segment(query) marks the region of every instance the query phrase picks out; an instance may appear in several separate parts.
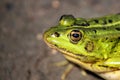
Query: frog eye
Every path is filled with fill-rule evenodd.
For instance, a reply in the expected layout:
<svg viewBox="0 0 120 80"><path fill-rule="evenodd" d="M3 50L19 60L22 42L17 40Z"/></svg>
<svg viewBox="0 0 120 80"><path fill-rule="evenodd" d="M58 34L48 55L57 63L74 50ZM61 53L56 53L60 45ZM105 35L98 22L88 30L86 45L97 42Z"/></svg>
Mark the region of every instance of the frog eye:
<svg viewBox="0 0 120 80"><path fill-rule="evenodd" d="M72 30L70 33L70 41L73 43L77 43L80 39L81 41L82 35L82 33L78 30Z"/></svg>

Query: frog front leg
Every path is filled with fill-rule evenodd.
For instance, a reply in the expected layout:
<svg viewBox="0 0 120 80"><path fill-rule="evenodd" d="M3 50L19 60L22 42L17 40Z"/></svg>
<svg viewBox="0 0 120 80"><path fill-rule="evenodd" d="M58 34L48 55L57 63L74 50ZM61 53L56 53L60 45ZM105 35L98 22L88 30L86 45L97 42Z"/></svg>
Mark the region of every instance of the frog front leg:
<svg viewBox="0 0 120 80"><path fill-rule="evenodd" d="M115 68L120 69L120 56L117 57L109 58L102 64L105 66L111 67Z"/></svg>
<svg viewBox="0 0 120 80"><path fill-rule="evenodd" d="M92 65L93 71L98 72L106 72L115 70L119 70L120 68L120 57L112 57L114 58L109 58L106 60L100 61L93 64Z"/></svg>
<svg viewBox="0 0 120 80"><path fill-rule="evenodd" d="M108 59L103 61L97 62L96 63L92 65L92 67L94 71L92 71L96 73L103 78L109 80L107 79L114 80L120 80L120 57L119 56L117 57L110 58Z"/></svg>

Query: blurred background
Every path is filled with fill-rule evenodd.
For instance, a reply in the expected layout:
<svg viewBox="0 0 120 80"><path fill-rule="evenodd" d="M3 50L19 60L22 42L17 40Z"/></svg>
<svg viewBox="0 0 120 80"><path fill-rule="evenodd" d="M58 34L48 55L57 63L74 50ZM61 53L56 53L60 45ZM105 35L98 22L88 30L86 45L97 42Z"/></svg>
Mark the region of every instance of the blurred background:
<svg viewBox="0 0 120 80"><path fill-rule="evenodd" d="M75 16L76 17L81 17L86 18L97 17L105 15L110 14L120 13L120 0L0 0L0 80L60 80L61 75L64 71L66 67L57 67L52 64L66 59L58 52L49 48L44 42L42 37L45 30L49 29L48 28L57 24L60 17L64 14L71 14ZM89 73L85 74L82 69L75 67L72 71L67 78L67 80L99 80L101 79Z"/></svg>

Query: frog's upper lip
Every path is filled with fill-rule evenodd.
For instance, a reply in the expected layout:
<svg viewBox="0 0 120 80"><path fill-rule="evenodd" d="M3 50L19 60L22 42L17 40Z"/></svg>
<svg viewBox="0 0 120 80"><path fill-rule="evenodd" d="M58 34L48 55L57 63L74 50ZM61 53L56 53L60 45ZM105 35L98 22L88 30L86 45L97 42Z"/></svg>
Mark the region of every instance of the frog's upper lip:
<svg viewBox="0 0 120 80"><path fill-rule="evenodd" d="M54 45L48 41L47 42L47 37L50 36L45 34L47 32L44 33L43 37L45 42L49 47L57 50L63 53L72 57L76 57L76 55L72 54L72 53L67 51L64 49L60 49L56 46L58 45ZM47 34L48 34L49 33L47 33ZM71 54L70 55L70 53L71 53Z"/></svg>

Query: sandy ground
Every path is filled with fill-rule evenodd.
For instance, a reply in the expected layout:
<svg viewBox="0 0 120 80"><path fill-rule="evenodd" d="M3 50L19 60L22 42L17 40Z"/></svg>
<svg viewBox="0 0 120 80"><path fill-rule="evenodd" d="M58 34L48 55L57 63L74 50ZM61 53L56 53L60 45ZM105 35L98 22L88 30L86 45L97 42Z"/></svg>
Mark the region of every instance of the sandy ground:
<svg viewBox="0 0 120 80"><path fill-rule="evenodd" d="M0 0L0 80L60 80L61 75L64 71L66 67L57 67L53 65L53 63L58 62L64 60L64 57L58 52L49 48L44 42L42 36L44 31L48 29L50 27L56 25L61 15L66 14L71 14L75 16L76 17L85 17L83 18L97 17L109 14L118 13L120 12L120 0ZM83 70L81 68L77 68L75 67L72 72L71 72L67 78L67 80L100 80L100 78L98 78L90 73L84 74Z"/></svg>

